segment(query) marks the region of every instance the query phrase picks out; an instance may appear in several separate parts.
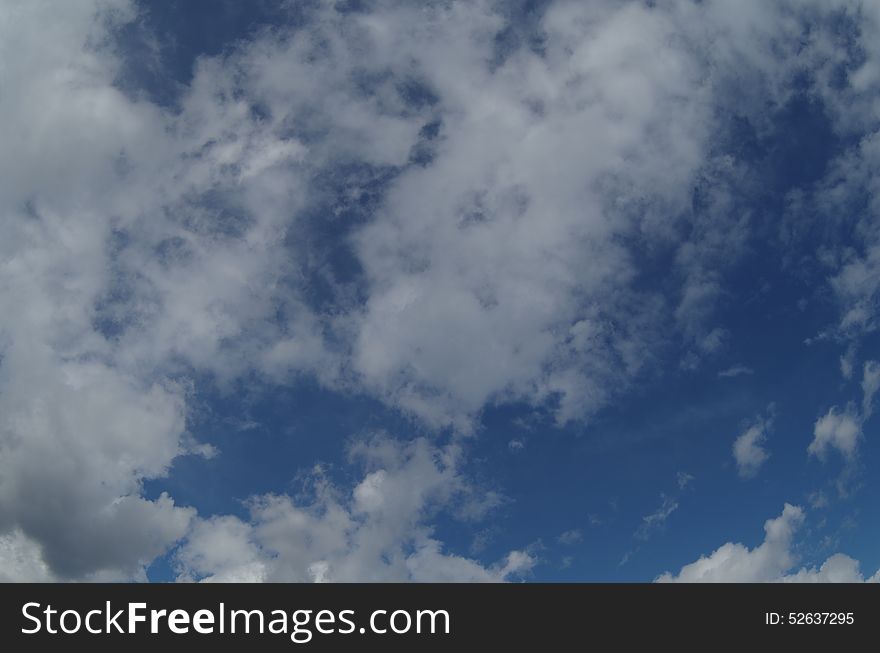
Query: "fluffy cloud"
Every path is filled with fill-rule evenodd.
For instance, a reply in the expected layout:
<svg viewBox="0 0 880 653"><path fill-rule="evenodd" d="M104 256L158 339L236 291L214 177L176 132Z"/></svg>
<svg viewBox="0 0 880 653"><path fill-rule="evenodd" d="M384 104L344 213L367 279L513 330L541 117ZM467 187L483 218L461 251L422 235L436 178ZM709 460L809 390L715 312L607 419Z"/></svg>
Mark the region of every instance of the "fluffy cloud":
<svg viewBox="0 0 880 653"><path fill-rule="evenodd" d="M368 285L368 298L354 318L353 367L361 383L388 402L433 424L469 431L481 409L490 403L520 400L552 408L559 423L591 416L650 366L661 345L672 339L683 348L681 367L692 370L724 347L729 334L711 322L716 300L724 293L724 273L748 242L754 217L739 198L758 181L737 157L720 149L712 137L732 112L749 117L760 131L770 130L773 111L790 101L804 65L817 71L817 91L833 103L829 66L848 67L848 49L835 41L834 19L855 17L856 6L843 3L767 3L681 2L664 4L556 2L550 5L540 20L541 52L520 48L498 60L490 35L500 26L490 4L432 6L413 18L413 9L387 4L386 22L420 26L394 32L394 50L413 63L413 73L435 94L437 129L426 164L409 167L394 179L380 211L353 239ZM671 288L653 293L637 283L642 262L661 251L672 253ZM834 117L851 128L854 118L840 106ZM368 20L370 35L378 34L375 15Z"/></svg>
<svg viewBox="0 0 880 653"><path fill-rule="evenodd" d="M751 219L738 198L754 181L748 167L712 140L726 110L760 118L786 101L803 66L816 70L816 83L841 131L863 127L872 111L863 98L877 83L876 10L865 8L865 58L845 90L832 89L829 70L843 60L824 19L852 3L703 3L554 2L540 19L541 48L496 49L496 37L509 21L494 2L376 3L368 11L344 12L325 2L304 12L305 26L270 29L198 63L173 110L123 90L124 53L113 38L120 26L137 19L136 7L124 0L73 3L5 2L0 20L0 140L0 494L0 542L15 574L67 578L142 578L145 564L190 532L180 556L183 577L292 579L413 578L505 578L528 567L532 558L520 551L489 568L445 552L426 521L432 506L467 492L457 466L418 441L408 449L374 445L365 456L372 468L350 495L325 485L307 507L279 495L254 499L250 522L222 516L202 520L169 497L143 498L143 481L163 476L177 456L205 451L186 429L194 376L227 390L243 377L283 384L304 373L333 389L368 393L432 426L472 432L487 404L517 400L550 409L559 423L588 418L638 378L672 341L682 350L682 367L690 370L725 347L727 332L711 322L727 268L748 241ZM876 300L876 230L868 219L859 226L869 247L833 258L832 284L845 309L844 327L871 328ZM868 138L838 166L865 188L875 183L876 139ZM830 412L815 453L855 441L842 415ZM672 260L665 288L646 283L640 261Z"/></svg>
<svg viewBox="0 0 880 653"><path fill-rule="evenodd" d="M56 578L43 559L38 544L28 538L19 530L14 530L10 532L0 536L0 582L54 582Z"/></svg>
<svg viewBox="0 0 880 653"><path fill-rule="evenodd" d="M752 549L738 543L726 543L707 556L701 556L698 560L683 567L678 574L665 573L657 578L655 582L861 582L866 579L859 573L859 562L843 554L837 554L830 557L818 568L803 568L792 571L798 559L792 549L794 536L805 520L805 513L800 507L785 504L782 514L774 519L767 520L764 525L765 539L760 545ZM879 579L876 574L871 581Z"/></svg>
<svg viewBox="0 0 880 653"><path fill-rule="evenodd" d="M869 122L855 144L831 162L825 175L808 194L808 199L795 202L797 216L792 215L792 220L802 219L809 228L798 230L805 234L811 231L822 235L823 242L816 253L838 305L840 317L834 333L842 339L857 343L864 336L876 330L880 292L880 181L880 134L876 117L868 120L863 112L867 103L876 103L878 93L877 60L867 57L859 70L850 76L854 87L867 86L860 93L843 104L850 111L845 111L846 120L841 121L841 127ZM879 16L874 7L864 15L869 19L863 28L870 33L876 33ZM851 345L841 363L843 371L852 366L854 349ZM876 52L876 45L860 42L862 46Z"/></svg>
<svg viewBox="0 0 880 653"><path fill-rule="evenodd" d="M858 561L844 554L835 554L829 557L819 568L803 568L784 577L783 582L835 583L880 582L880 570L869 578L862 577Z"/></svg>
<svg viewBox="0 0 880 653"><path fill-rule="evenodd" d="M825 460L829 449L836 449L845 459L852 460L856 455L858 444L862 436L861 422L858 415L851 409L841 413L836 407L832 407L826 414L818 419L814 428L814 438L808 448L808 453L815 456L821 460Z"/></svg>
<svg viewBox="0 0 880 653"><path fill-rule="evenodd" d="M855 461L858 451L859 444L863 436L863 425L872 415L874 408L874 398L880 386L880 365L875 361L867 361L863 368L861 413L851 402L842 413L836 406L831 407L827 413L818 419L814 427L814 438L808 448L808 453L823 461L827 458L828 449L835 449L849 462Z"/></svg>
<svg viewBox="0 0 880 653"><path fill-rule="evenodd" d="M868 205L855 213L855 220L838 219L841 227L856 230L861 241L859 254L850 247L843 246L823 251L825 263L833 270L830 283L840 305L841 314L839 329L844 336L857 338L876 329L880 270L880 187L877 182L877 172L880 168L880 136L875 133L864 138L855 149L846 153L834 162L826 179L817 191L817 201L828 211L849 211L853 203L864 202Z"/></svg>
<svg viewBox="0 0 880 653"><path fill-rule="evenodd" d="M755 476L766 461L770 455L763 446L766 440L766 434L773 421L761 418L737 437L733 444L733 452L739 475L744 478L750 478Z"/></svg>
<svg viewBox="0 0 880 653"><path fill-rule="evenodd" d="M143 577L143 567L186 532L194 510L177 507L167 495L153 501L141 497L141 481L165 474L173 458L187 451L185 386L125 368L114 361L113 347L95 327L95 308L110 279L108 243L113 234L113 221L123 196L116 171L122 151L148 137L156 110L132 103L113 87L114 61L96 50L104 30L133 15L123 2L80 3L60 7L38 2L6 5L0 25L3 59L18 62L4 68L0 116L4 153L0 158L0 271L0 521L4 558L11 558L7 573L14 576L121 579Z"/></svg>
<svg viewBox="0 0 880 653"><path fill-rule="evenodd" d="M609 393L641 368L654 334L650 324L662 309L660 298L616 291L626 287L635 272L628 253L613 241L631 223L608 205L613 194L626 204L638 177L642 194L675 207L684 201L683 190L699 164L707 107L700 101L698 69L682 49L667 45L674 26L664 18L633 4L619 12L562 6L552 8L544 19L547 47L543 55L517 50L494 69L490 68L492 41L484 36L498 25L484 4L429 9L432 30L416 29L415 40L399 44L420 62L420 75L441 100L442 119L432 160L426 166L410 168L395 179L380 215L356 235L356 248L371 288L359 323L352 362L366 384L379 390L386 399L434 424L470 429L472 419L487 402L522 399L535 403L553 402L560 422L589 415L609 399ZM398 21L413 21L403 12Z"/></svg>
<svg viewBox="0 0 880 653"><path fill-rule="evenodd" d="M0 270L0 461L0 532L24 543L60 578L143 578L143 567L186 533L195 510L178 507L167 495L153 501L142 498L142 481L163 476L177 455L212 452L187 431L188 403L195 388L186 378L201 373L224 387L256 368L267 382L286 381L292 373L310 372L329 383L337 377L338 361L326 352L320 320L305 304L301 285L284 281L303 274L295 221L312 195L305 183L327 166L354 160L383 167L403 163L423 121L398 114L399 106L382 108L351 85L352 48L317 63L307 63L320 37L306 31L286 46L260 41L228 61L209 59L200 62L176 113L124 93L116 84L123 67L113 45L115 30L137 16L132 4L121 0L56 8L50 3L19 3L4 7L0 30L4 59L18 63L2 70L4 93L0 101L4 155L0 157ZM336 123L309 127L335 136L304 145L302 130L293 130L294 117L311 113L336 116ZM276 92L274 110L288 103L287 110L265 118L253 111L257 101ZM230 71L243 75L250 65L263 74L251 76L252 88L242 89ZM334 24L327 28L342 44L344 31ZM281 60L289 62L283 73L268 65ZM308 97L308 106L291 101L292 96ZM345 110L323 111L325 103ZM279 89L271 80L286 79Z"/></svg>
<svg viewBox="0 0 880 653"><path fill-rule="evenodd" d="M365 465L366 474L349 492L330 484L317 469L313 477L313 499L304 504L288 496L267 495L251 499L249 522L227 516L199 521L177 555L181 580L224 581L458 581L500 581L527 573L537 560L526 551L511 551L505 558L488 567L473 560L445 552L443 544L433 536L428 520L440 510L468 515L474 511L468 506L476 500L475 489L465 480L458 467L460 452L455 444L439 449L421 438L404 444L382 436L353 445L350 455Z"/></svg>

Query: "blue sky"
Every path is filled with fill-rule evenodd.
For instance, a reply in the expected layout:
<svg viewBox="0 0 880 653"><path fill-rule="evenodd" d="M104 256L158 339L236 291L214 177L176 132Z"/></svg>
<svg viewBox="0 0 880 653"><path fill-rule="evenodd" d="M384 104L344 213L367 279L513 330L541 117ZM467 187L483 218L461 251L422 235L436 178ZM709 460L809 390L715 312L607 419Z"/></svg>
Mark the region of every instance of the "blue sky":
<svg viewBox="0 0 880 653"><path fill-rule="evenodd" d="M7 153L0 156L0 452L0 579L17 580L841 581L878 579L875 394L880 384L876 331L880 285L880 10L864 2L566 2L274 2L98 0L67 5L35 2L9 5L3 22L0 115Z"/></svg>

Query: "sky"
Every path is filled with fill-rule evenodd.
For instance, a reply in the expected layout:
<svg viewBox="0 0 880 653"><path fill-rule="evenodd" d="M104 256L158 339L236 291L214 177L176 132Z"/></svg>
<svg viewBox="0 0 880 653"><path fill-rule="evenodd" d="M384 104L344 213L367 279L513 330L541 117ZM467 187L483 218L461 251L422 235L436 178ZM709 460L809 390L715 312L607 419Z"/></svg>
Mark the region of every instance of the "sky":
<svg viewBox="0 0 880 653"><path fill-rule="evenodd" d="M7 0L0 9L0 581L79 581L856 582L880 580L880 446L876 436L880 372L880 4L866 0L618 0L268 1Z"/></svg>

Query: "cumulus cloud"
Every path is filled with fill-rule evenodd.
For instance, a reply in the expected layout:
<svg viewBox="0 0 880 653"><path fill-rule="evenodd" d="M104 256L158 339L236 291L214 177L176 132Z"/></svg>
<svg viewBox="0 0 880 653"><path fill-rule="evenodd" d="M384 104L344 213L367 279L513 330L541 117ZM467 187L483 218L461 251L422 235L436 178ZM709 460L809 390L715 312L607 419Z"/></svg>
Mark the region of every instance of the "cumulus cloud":
<svg viewBox="0 0 880 653"><path fill-rule="evenodd" d="M826 242L817 252L838 305L840 316L834 333L850 344L840 366L845 376L852 373L855 345L865 336L876 330L880 292L880 184L877 179L880 168L880 134L875 120L852 148L846 150L830 163L826 174L809 195L809 203L815 208L811 217L809 211L803 211L812 223L822 220L820 227ZM880 67L868 57L852 79L864 80L867 87L852 100L844 104L848 118L843 124L862 124L866 102L876 102L878 83L876 72ZM880 16L873 6L866 14L865 30L876 30ZM846 236L855 233L855 241L847 241ZM876 46L864 44L876 53Z"/></svg>
<svg viewBox="0 0 880 653"><path fill-rule="evenodd" d="M228 58L201 59L175 113L125 93L116 85L123 61L113 42L115 30L138 15L133 4L120 0L58 7L39 2L4 7L0 30L4 58L18 63L3 70L4 95L0 102L6 156L0 157L0 266L4 271L0 290L0 446L3 452L0 490L0 532L22 533L58 577L143 578L143 567L185 534L195 511L177 506L169 496L151 502L141 496L142 481L163 476L178 455L216 453L187 432L188 403L196 387L185 379L197 373L223 387L257 369L269 384L305 372L332 384L339 362L326 351L323 325L303 299L302 286L284 281L303 274L295 219L315 195L305 184L324 168L355 160L371 167L404 164L424 119L401 115L392 93L382 107L351 83L354 44L329 57L308 60L322 42L319 34L306 31L289 41L258 40ZM293 129L296 115L313 115L319 123ZM346 43L341 25L326 25L336 44ZM253 108L264 99L269 115L258 115ZM303 142L308 132L330 136ZM335 115L334 125L319 122L324 115ZM319 109L325 102L339 109L333 113ZM284 72L269 64L286 60Z"/></svg>
<svg viewBox="0 0 880 653"><path fill-rule="evenodd" d="M785 504L782 514L776 518L767 520L764 525L765 537L761 544L751 549L740 543L726 543L707 556L701 556L698 560L683 567L677 575L667 572L657 578L655 582L862 582L866 579L859 573L859 562L843 554L836 554L830 557L818 568L806 567L792 571L798 560L793 548L793 538L805 521L805 513L801 507ZM876 574L870 581L878 580Z"/></svg>
<svg viewBox="0 0 880 653"><path fill-rule="evenodd" d="M861 420L852 408L847 408L843 413L836 407L832 407L826 414L818 419L814 428L814 438L808 447L808 453L824 461L827 457L829 449L836 449L846 460L852 460L856 455L859 442L862 436Z"/></svg>
<svg viewBox="0 0 880 653"><path fill-rule="evenodd" d="M768 459L770 455L764 447L768 430L772 427L772 419L759 418L755 423L750 426L740 435L735 440L732 448L739 475L743 478L753 478Z"/></svg>
<svg viewBox="0 0 880 653"><path fill-rule="evenodd" d="M380 215L356 235L356 246L372 290L359 323L353 355L355 368L367 384L380 390L387 400L435 424L469 430L472 417L488 402L521 399L534 403L554 402L559 422L589 415L610 398L609 392L642 368L652 336L651 321L662 308L659 298L616 292L632 278L633 268L627 252L614 243L614 234L629 226L607 206L611 193L625 193L638 177L641 192L666 203L682 203L684 186L701 160L699 141L708 111L698 100L698 69L684 51L668 44L673 25L664 17L632 4L619 12L563 5L551 8L544 18L547 48L543 55L520 50L491 71L491 40L484 35L498 25L484 3L428 11L436 30L415 30L416 41L402 43L421 63L421 76L442 100L442 123L434 157L427 166L408 169L395 180ZM622 166L625 151L638 149L639 155ZM652 128L663 114L663 131ZM688 94L697 101L681 103Z"/></svg>
<svg viewBox="0 0 880 653"><path fill-rule="evenodd" d="M826 414L818 419L814 427L814 438L808 448L808 453L816 457L825 462L829 450L833 449L838 451L849 464L857 459L859 444L863 437L863 425L872 415L874 408L874 398L880 386L880 365L875 361L867 361L864 365L861 385L862 393L861 411L850 402L842 412L837 406L832 406Z"/></svg>
<svg viewBox="0 0 880 653"><path fill-rule="evenodd" d="M53 582L57 579L43 559L39 544L28 538L19 529L0 535L0 582Z"/></svg>
<svg viewBox="0 0 880 653"><path fill-rule="evenodd" d="M305 374L331 389L367 393L435 428L474 433L484 407L514 400L549 409L559 424L592 416L637 380L671 341L682 350L682 368L693 369L725 347L730 334L713 322L713 309L724 291L724 271L749 240L751 218L738 199L752 181L748 167L712 142L724 107L756 118L784 103L804 65L810 67L840 129L866 123L871 112L862 96L877 85L877 39L863 38L867 56L843 91L832 88L830 70L843 56L829 44L823 20L848 3L724 3L555 2L540 17L541 47L496 51L496 37L509 21L494 2L376 3L366 11L344 12L325 2L303 11L304 26L264 30L214 56L199 59L174 108L158 105L121 82L126 54L113 36L137 18L137 7L126 0L6 3L0 21L0 141L0 489L0 538L14 568L41 578L143 578L145 564L190 533L180 556L183 578L505 578L527 569L533 558L520 551L489 568L446 552L425 522L430 505L464 492L462 474L419 448L383 457L374 447L366 457L375 467L349 495L327 485L305 507L282 495L254 498L250 522L224 516L201 518L169 497L144 498L143 481L164 476L178 455L211 453L187 429L196 378L227 392L242 378L283 385ZM876 297L877 237L865 222L865 252L836 257L831 283L844 308L843 327L871 328ZM838 166L866 188L875 182L876 139L866 139ZM832 410L818 429L815 451L855 449L851 426ZM668 289L644 284L643 256L672 260ZM318 235L330 229L354 276L340 274ZM879 13L865 7L866 36ZM414 501L398 505L388 488Z"/></svg>
<svg viewBox="0 0 880 653"><path fill-rule="evenodd" d="M844 554L834 554L817 568L803 568L782 578L782 582L803 583L848 583L869 582L873 583L880 582L880 571L869 578L865 578L860 572L860 562Z"/></svg>
<svg viewBox="0 0 880 653"><path fill-rule="evenodd" d="M5 60L19 62L2 70L5 92L0 102L5 156L0 157L0 266L4 272L0 290L0 443L3 481L0 485L0 532L19 533L30 540L56 576L142 578L144 566L187 532L194 510L176 506L168 496L152 502L141 497L141 482L164 475L177 455L214 452L187 432L187 404L194 387L184 379L194 370L211 375L222 385L257 365L269 380L286 377L290 369L313 370L318 377L334 375L315 317L305 309L294 286L282 287L282 279L295 273L296 259L285 246L291 216L303 205L304 156L313 153L318 167L327 152L282 132L281 123L258 119L217 60L201 62L176 114L123 93L115 84L122 65L111 45L114 30L137 15L130 2L99 2L58 7L40 2L4 7L0 33ZM381 141L361 139L355 156L385 164L400 156L390 137L397 125L390 117ZM369 101L351 99L345 120L371 124L377 112L357 113ZM334 94L330 73L324 77L325 93Z"/></svg>
<svg viewBox="0 0 880 653"><path fill-rule="evenodd" d="M289 496L267 495L251 499L249 522L228 515L197 521L189 538L176 555L181 580L222 581L454 581L497 582L527 574L537 559L527 551L513 551L491 566L448 552L434 535L428 520L440 510L455 512L474 498L475 490L458 469L460 450L454 445L439 449L421 438L405 444L382 436L354 444L349 454L365 466L365 476L349 491L331 484L317 469L312 478L312 500L304 504Z"/></svg>
<svg viewBox="0 0 880 653"><path fill-rule="evenodd" d="M880 211L880 186L877 181L877 173L880 168L880 137L876 131L862 138L857 146L841 155L830 167L829 172L816 191L815 201L826 211L847 211L839 219L839 227L856 230L859 235L859 252L842 244L825 250L823 260L831 269L830 284L840 306L839 332L845 337L856 340L876 329L878 294L880 290L880 234L878 230ZM865 202L865 208L856 211L849 209L856 202Z"/></svg>
<svg viewBox="0 0 880 653"><path fill-rule="evenodd" d="M158 113L152 108L131 103L111 84L117 69L113 60L97 50L104 30L134 15L125 2L80 3L60 7L38 2L4 7L0 30L4 60L18 62L2 71L5 92L0 100L0 128L6 147L0 159L0 270L0 479L0 533L4 533L5 553L34 571L34 577L125 579L143 577L143 567L184 534L195 511L179 507L167 495L153 501L141 497L141 481L164 475L175 457L187 452L185 386L116 364L112 345L96 328L96 305L110 282L108 246L125 191L119 186L116 166L123 151L148 139Z"/></svg>
<svg viewBox="0 0 880 653"><path fill-rule="evenodd" d="M364 268L369 295L354 324L353 367L361 382L388 402L433 424L468 431L486 404L517 400L551 406L559 423L590 417L642 373L664 341L674 338L682 348L681 368L693 369L725 347L729 332L712 322L713 309L724 292L724 273L749 240L752 218L739 197L755 182L746 165L731 154L718 154L711 139L719 117L735 110L767 129L767 105L784 106L804 65L815 67L824 93L830 57L831 17L846 5L738 2L735 16L726 2L664 4L556 2L541 16L542 51L518 49L498 61L486 36L499 28L491 3L431 7L415 21L409 8L389 8L386 18L398 24L418 24L411 40L398 34L393 46L415 63L414 73L437 96L438 125L429 160L396 176L377 216L354 235L355 251ZM639 242L638 254L669 248L674 262L672 291L663 294L638 288L639 260L622 242ZM678 228L688 231L688 239L678 240Z"/></svg>

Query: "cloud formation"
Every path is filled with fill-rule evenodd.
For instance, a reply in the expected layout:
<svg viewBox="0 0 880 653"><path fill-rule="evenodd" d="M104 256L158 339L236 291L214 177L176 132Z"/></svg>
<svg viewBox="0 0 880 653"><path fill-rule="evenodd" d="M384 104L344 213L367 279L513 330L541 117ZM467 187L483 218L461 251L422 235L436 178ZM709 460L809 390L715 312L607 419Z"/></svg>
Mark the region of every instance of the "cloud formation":
<svg viewBox="0 0 880 653"><path fill-rule="evenodd" d="M861 386L863 394L862 409L862 417L865 421L869 419L873 413L874 407L874 398L878 390L880 390L880 364L876 361L869 361L865 363L863 371L863 378Z"/></svg>
<svg viewBox="0 0 880 653"><path fill-rule="evenodd" d="M661 495L661 505L653 512L643 517L641 523L633 536L642 541L648 540L654 531L662 529L673 512L677 511L679 504L675 498L665 495Z"/></svg>
<svg viewBox="0 0 880 653"><path fill-rule="evenodd" d="M858 561L843 554L836 554L830 557L819 567L805 567L792 571L798 559L793 549L793 538L805 521L805 514L802 508L786 503L780 516L766 521L764 526L765 538L761 544L751 549L739 543L726 543L711 553L683 567L677 575L667 572L657 578L655 582L862 582L866 580L861 574ZM880 582L880 572L867 580L871 582Z"/></svg>
<svg viewBox="0 0 880 653"><path fill-rule="evenodd" d="M736 438L733 444L733 453L739 475L743 478L753 478L768 459L770 455L764 447L766 441L767 431L772 427L772 419L759 418L755 423L750 426L740 435Z"/></svg>
<svg viewBox="0 0 880 653"><path fill-rule="evenodd" d="M400 581L497 582L526 575L537 561L533 555L523 550L512 551L490 567L471 559L445 552L443 544L434 537L429 519L441 510L469 517L486 510L458 467L460 452L455 444L441 449L420 438L406 444L379 436L353 444L349 456L365 465L365 476L349 491L332 485L317 468L311 477L311 500L305 504L289 496L270 495L253 498L250 503L250 520L246 522L228 515L198 521L184 546L176 554L180 580L321 582L340 581Z"/></svg>
<svg viewBox="0 0 880 653"><path fill-rule="evenodd" d="M172 108L131 90L119 30L138 21L138 6L124 0L11 3L0 9L0 139L0 490L0 565L14 578L143 579L148 563L180 540L181 578L342 579L504 579L526 571L535 561L521 550L490 566L447 553L426 522L434 504L445 505L468 488L453 451L425 443L363 445L368 472L351 493L321 482L311 504L275 495L254 498L248 522L231 516L199 516L170 497L145 498L143 483L166 475L177 456L215 454L189 431L191 404L204 385L229 393L244 379L267 387L313 378L326 389L375 397L436 432L475 433L486 406L517 401L550 413L557 424L588 420L670 355L691 371L726 347L730 335L714 316L729 267L747 247L755 219L741 198L757 181L747 164L716 138L733 114L750 117L761 131L772 129L765 115L786 105L805 66L839 133L869 130L873 107L867 98L880 81L876 9L847 2L630 2L552 2L536 24L540 47L497 45L511 18L492 1L408 4L388 0L351 13L324 2L304 11L301 24L262 30L213 57L201 57ZM839 158L814 193L817 204L838 208L859 192L871 198L855 226L865 247L824 252L825 270L841 311L839 331L849 338L875 328L880 250L876 218L878 139L874 133ZM811 453L821 457L831 448L853 456L877 386L877 369L865 367L862 418L833 409L817 422ZM861 10L863 61L855 64L836 40L831 18ZM757 435L742 450L745 467L757 467L762 450ZM835 64L849 70L845 89L832 84ZM675 508L665 505L645 522L649 531Z"/></svg>
<svg viewBox="0 0 880 653"><path fill-rule="evenodd" d="M851 408L841 413L837 407L832 407L826 414L818 419L814 428L814 438L808 447L808 453L824 461L830 448L835 449L847 460L851 460L855 457L859 441L862 436L861 419Z"/></svg>
<svg viewBox="0 0 880 653"><path fill-rule="evenodd" d="M750 375L754 374L754 370L746 366L741 365L737 365L718 372L718 376L721 378L733 378L744 375Z"/></svg>

